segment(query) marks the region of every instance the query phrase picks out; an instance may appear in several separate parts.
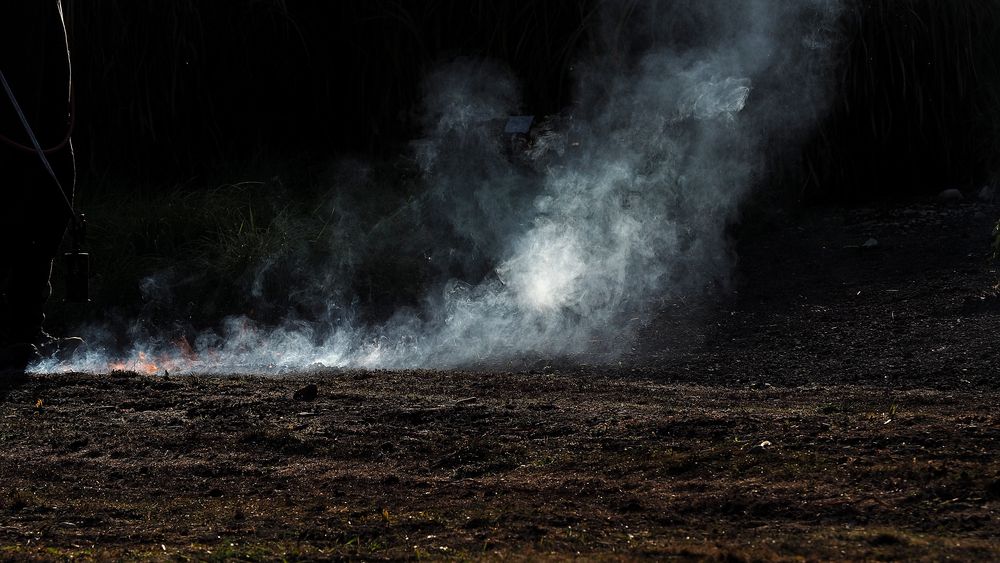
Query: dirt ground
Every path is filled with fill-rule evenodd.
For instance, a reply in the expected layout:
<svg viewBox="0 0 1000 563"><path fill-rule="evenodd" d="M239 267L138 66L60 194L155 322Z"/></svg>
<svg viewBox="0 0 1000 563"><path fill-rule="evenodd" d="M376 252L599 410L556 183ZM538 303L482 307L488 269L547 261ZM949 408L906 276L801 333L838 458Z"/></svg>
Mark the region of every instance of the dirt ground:
<svg viewBox="0 0 1000 563"><path fill-rule="evenodd" d="M706 303L669 302L630 354L612 366L579 365L539 357L522 370L459 372L326 371L286 377L169 377L120 372L103 375L39 375L0 387L0 559L43 558L267 559L330 558L586 559L849 560L863 559L1000 560L1000 384L997 347L1000 319L997 264L988 262L991 225L1000 215L997 204L925 202L862 209L816 209L768 217L741 229L738 272L731 287Z"/></svg>

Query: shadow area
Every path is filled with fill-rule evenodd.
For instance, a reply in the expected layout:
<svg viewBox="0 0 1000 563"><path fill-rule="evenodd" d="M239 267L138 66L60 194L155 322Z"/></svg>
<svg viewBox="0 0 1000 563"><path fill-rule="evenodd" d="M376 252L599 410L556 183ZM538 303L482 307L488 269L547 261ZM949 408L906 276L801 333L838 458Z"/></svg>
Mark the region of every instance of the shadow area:
<svg viewBox="0 0 1000 563"><path fill-rule="evenodd" d="M0 402L6 401L9 395L14 391L29 383L30 379L29 375L23 371L19 370L0 371Z"/></svg>

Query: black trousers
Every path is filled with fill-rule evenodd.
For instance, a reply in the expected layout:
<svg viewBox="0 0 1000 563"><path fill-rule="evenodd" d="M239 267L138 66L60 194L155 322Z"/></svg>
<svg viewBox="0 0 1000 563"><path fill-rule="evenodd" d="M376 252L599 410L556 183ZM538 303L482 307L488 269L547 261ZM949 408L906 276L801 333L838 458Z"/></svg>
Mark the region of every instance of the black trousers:
<svg viewBox="0 0 1000 563"><path fill-rule="evenodd" d="M35 152L16 147L0 138L0 343L37 341L43 330L45 304L51 294L50 278L53 261L72 215L59 189ZM68 47L58 0L6 0L0 4L0 68L43 148L54 148L68 138L71 75ZM31 141L5 92L0 91L0 135L18 144L30 146ZM47 155L68 197L72 198L75 170L71 143L66 142L62 148Z"/></svg>

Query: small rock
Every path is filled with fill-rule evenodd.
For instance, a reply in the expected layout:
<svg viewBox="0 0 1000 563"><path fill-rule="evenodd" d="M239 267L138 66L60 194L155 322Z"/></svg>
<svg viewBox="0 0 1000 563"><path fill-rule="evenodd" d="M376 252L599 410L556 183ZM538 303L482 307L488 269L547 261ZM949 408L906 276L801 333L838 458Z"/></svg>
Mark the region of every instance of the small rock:
<svg viewBox="0 0 1000 563"><path fill-rule="evenodd" d="M317 385L313 384L310 384L294 392L293 397L294 400L305 401L312 401L317 397L318 393Z"/></svg>
<svg viewBox="0 0 1000 563"><path fill-rule="evenodd" d="M961 191L957 189L948 189L943 191L938 194L938 200L943 203L956 203L964 200L964 197Z"/></svg>
<svg viewBox="0 0 1000 563"><path fill-rule="evenodd" d="M869 238L869 239L865 241L862 245L862 248L866 248L870 249L873 248L878 247L879 243L877 239L873 238Z"/></svg>
<svg viewBox="0 0 1000 563"><path fill-rule="evenodd" d="M995 190L992 186L984 185L977 193L977 198L981 201L986 202L990 202L994 200L995 196Z"/></svg>

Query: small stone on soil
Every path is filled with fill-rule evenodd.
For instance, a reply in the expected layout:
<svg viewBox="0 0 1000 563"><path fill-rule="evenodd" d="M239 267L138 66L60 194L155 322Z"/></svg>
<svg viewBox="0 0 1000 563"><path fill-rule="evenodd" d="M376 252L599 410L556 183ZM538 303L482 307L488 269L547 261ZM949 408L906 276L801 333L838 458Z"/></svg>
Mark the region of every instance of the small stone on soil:
<svg viewBox="0 0 1000 563"><path fill-rule="evenodd" d="M964 197L960 190L956 189L948 189L943 191L938 194L938 200L943 203L955 203L964 200Z"/></svg>
<svg viewBox="0 0 1000 563"><path fill-rule="evenodd" d="M318 392L318 387L314 384L310 384L296 391L293 395L293 400L310 401L316 399Z"/></svg>

